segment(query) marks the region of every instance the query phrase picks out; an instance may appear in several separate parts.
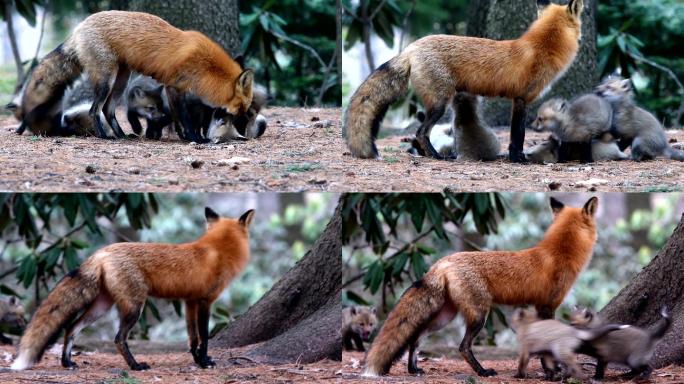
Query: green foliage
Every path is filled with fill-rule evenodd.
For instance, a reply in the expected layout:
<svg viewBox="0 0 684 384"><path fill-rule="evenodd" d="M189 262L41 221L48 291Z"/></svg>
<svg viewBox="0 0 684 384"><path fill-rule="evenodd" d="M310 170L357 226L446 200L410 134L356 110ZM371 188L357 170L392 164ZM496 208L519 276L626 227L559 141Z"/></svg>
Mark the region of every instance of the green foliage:
<svg viewBox="0 0 684 384"><path fill-rule="evenodd" d="M37 17L36 7L45 5L45 0L3 0L0 4L0 15L4 21L7 16L5 10L5 6L6 2L13 4L14 8L31 26L35 26Z"/></svg>
<svg viewBox="0 0 684 384"><path fill-rule="evenodd" d="M337 48L336 39L335 7L331 7L329 1L315 0L260 0L249 2L241 2L241 15L240 20L243 49L248 60L248 66L257 68L257 83L266 86L270 94L276 99L276 103L291 105L311 105L318 101L320 90L324 89L322 104L338 105L341 97L335 57Z"/></svg>
<svg viewBox="0 0 684 384"><path fill-rule="evenodd" d="M647 60L671 70L680 80L684 79L684 57L681 47L684 42L684 3L677 0L619 0L608 2L599 2L599 8L597 24L598 32L599 63L598 68L602 77L619 69L623 77L632 77L637 89L637 101L646 108L656 113L660 119L665 120L665 125L674 125L684 123L673 121L684 97L684 92L668 74L648 63Z"/></svg>
<svg viewBox="0 0 684 384"><path fill-rule="evenodd" d="M399 6L399 2L394 0L363 0L356 2L354 7L350 0L344 0L345 14L344 22L347 27L347 35L344 43L345 49L349 49L358 42L364 42L363 32L365 25L369 26L374 34L381 38L389 48L394 47L394 29L402 26L402 11Z"/></svg>

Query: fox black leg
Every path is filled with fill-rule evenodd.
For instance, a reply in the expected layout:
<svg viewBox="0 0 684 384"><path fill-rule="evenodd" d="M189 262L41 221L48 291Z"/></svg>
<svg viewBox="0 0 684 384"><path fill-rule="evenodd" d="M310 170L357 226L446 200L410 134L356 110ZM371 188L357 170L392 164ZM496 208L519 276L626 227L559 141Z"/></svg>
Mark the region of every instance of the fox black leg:
<svg viewBox="0 0 684 384"><path fill-rule="evenodd" d="M444 114L447 106L443 103L428 110L426 118L419 128L416 134L416 138L425 153L437 159L443 160L444 157L436 151L430 141L430 133L432 128L441 118Z"/></svg>
<svg viewBox="0 0 684 384"><path fill-rule="evenodd" d="M526 114L527 114L525 101L520 98L516 98L513 102L511 122L510 138L511 138L509 146L509 161L517 163L526 163L527 160L524 154L525 122Z"/></svg>

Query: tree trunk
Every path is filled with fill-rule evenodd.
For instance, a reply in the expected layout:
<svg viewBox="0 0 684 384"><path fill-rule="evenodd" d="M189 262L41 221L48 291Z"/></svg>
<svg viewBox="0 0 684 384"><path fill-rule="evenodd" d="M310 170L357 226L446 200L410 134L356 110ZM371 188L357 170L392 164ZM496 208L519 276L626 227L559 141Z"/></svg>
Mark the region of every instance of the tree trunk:
<svg viewBox="0 0 684 384"><path fill-rule="evenodd" d="M684 364L684 294L684 219L684 214L679 224L664 247L660 250L654 259L624 288L606 306L601 312L606 319L613 322L630 324L647 328L653 326L660 318L660 308L665 304L673 321L670 329L656 347L652 362L653 366L657 368L673 364Z"/></svg>
<svg viewBox="0 0 684 384"><path fill-rule="evenodd" d="M142 0L128 0L128 9L132 11L138 11L150 13L157 15L176 27L185 30L197 30L209 36L223 47L233 58L241 53L241 44L239 32L239 9L237 0L158 0L154 1Z"/></svg>
<svg viewBox="0 0 684 384"><path fill-rule="evenodd" d="M24 80L25 74L17 42L17 38L14 30L13 15L13 1L5 1L4 7L5 7L6 22L7 26L8 36L15 63L16 68L17 72L17 82L16 86L15 91L20 89L23 84Z"/></svg>
<svg viewBox="0 0 684 384"><path fill-rule="evenodd" d="M497 40L516 39L522 35L537 17L537 11L536 0L527 0L523 2L512 0L486 0L471 3L469 11L470 18L467 29L469 35ZM595 22L597 7L597 0L584 0L585 9L582 18L582 39L577 57L572 65L563 77L556 82L550 92L542 99L528 106L528 123L536 116L536 110L543 101L553 97L563 97L569 99L590 91L595 85L597 79L596 70L597 53L596 48L596 27ZM510 125L511 105L510 100L496 99L488 99L484 107L484 115L486 122L493 126Z"/></svg>
<svg viewBox="0 0 684 384"><path fill-rule="evenodd" d="M217 335L211 345L225 348L238 347L266 341L248 352L247 356L257 361L267 363L312 362L327 358L335 360L341 360L341 252L341 205L338 205L333 217L322 234L308 253L274 285L272 289L245 313L236 319Z"/></svg>

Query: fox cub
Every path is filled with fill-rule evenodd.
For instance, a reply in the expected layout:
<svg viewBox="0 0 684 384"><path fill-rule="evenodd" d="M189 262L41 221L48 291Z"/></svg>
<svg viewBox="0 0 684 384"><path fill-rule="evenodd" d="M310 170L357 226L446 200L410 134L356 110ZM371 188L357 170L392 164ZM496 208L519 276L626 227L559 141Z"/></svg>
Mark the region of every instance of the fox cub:
<svg viewBox="0 0 684 384"><path fill-rule="evenodd" d="M358 351L365 351L363 341L369 341L371 335L375 329L378 321L376 315L376 309L363 306L353 306L343 309L343 320L342 331L344 346L345 350L353 350L352 340Z"/></svg>

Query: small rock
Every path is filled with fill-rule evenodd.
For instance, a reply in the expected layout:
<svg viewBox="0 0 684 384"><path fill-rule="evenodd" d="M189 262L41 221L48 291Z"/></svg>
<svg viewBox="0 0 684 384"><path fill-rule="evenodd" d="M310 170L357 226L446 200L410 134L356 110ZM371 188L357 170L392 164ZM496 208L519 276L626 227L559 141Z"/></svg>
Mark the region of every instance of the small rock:
<svg viewBox="0 0 684 384"><path fill-rule="evenodd" d="M316 116L313 116L311 119L312 122L315 122L320 121L320 118Z"/></svg>
<svg viewBox="0 0 684 384"><path fill-rule="evenodd" d="M333 126L333 122L329 120L322 120L324 121L319 121L313 124L313 127L316 128L325 128Z"/></svg>
<svg viewBox="0 0 684 384"><path fill-rule="evenodd" d="M132 174L137 175L141 173L141 172L140 168L136 167L131 167L126 171L130 174Z"/></svg>
<svg viewBox="0 0 684 384"><path fill-rule="evenodd" d="M309 184L318 185L323 185L327 183L327 180L321 179L312 179L308 181Z"/></svg>
<svg viewBox="0 0 684 384"><path fill-rule="evenodd" d="M142 156L145 158L150 158L152 155L150 153L146 153Z"/></svg>
<svg viewBox="0 0 684 384"><path fill-rule="evenodd" d="M177 185L179 184L179 180L175 178L173 179L169 179L168 182L170 185Z"/></svg>
<svg viewBox="0 0 684 384"><path fill-rule="evenodd" d="M193 160L190 164L193 169L197 169L201 167L204 163L204 161L200 160Z"/></svg>
<svg viewBox="0 0 684 384"><path fill-rule="evenodd" d="M234 166L240 164L248 163L251 159L244 157L231 157L233 158L225 159L221 159L216 162L217 167L218 166Z"/></svg>
<svg viewBox="0 0 684 384"><path fill-rule="evenodd" d="M91 186L93 183L86 179L78 178L75 183L78 185L89 186Z"/></svg>
<svg viewBox="0 0 684 384"><path fill-rule="evenodd" d="M554 182L550 182L548 185L549 190L554 191L559 190L562 184L563 183L552 181Z"/></svg>
<svg viewBox="0 0 684 384"><path fill-rule="evenodd" d="M235 170L239 170L239 166L236 164L232 166L231 169L237 171Z"/></svg>
<svg viewBox="0 0 684 384"><path fill-rule="evenodd" d="M92 165L87 165L85 169L85 172L90 174L94 174L96 172L96 168Z"/></svg>
<svg viewBox="0 0 684 384"><path fill-rule="evenodd" d="M590 188L602 185L607 185L609 181L604 179L602 179L592 178L592 179L581 181L575 183L575 187L578 188L585 187Z"/></svg>

